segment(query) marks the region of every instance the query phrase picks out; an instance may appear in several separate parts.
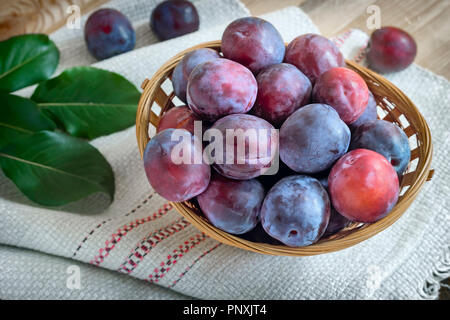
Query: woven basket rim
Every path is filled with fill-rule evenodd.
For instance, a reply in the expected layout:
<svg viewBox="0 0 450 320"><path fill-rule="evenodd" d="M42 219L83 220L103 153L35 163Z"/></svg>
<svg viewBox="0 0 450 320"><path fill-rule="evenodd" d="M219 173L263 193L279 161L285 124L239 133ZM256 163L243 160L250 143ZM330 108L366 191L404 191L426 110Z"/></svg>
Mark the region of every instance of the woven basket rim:
<svg viewBox="0 0 450 320"><path fill-rule="evenodd" d="M327 239L305 247L290 247L282 245L274 245L249 241L223 231L211 225L206 219L199 216L184 202L179 203L171 202L178 212L197 228L211 237L223 243L255 252L265 254L291 256L307 256L326 253L341 250L357 244L384 230L398 220L417 196L421 188L431 174L430 169L433 148L430 129L424 118L412 101L399 89L389 81L380 75L354 62L346 60L347 66L356 71L364 78L372 92L382 89L387 90L404 102L408 109L410 114L414 116L414 125L421 130L415 133L420 137L421 144L417 146L420 156L414 175L413 180L409 188L387 216L374 223L350 232L340 239ZM148 104L154 100L155 92L169 76L180 59L188 52L201 48L212 48L220 51L221 40L215 40L198 44L179 53L170 59L158 69L150 80L145 79L142 85L143 92L140 99L136 119L136 133L138 145L142 157L146 145L149 140L148 134L149 114ZM397 105L396 108L401 109L406 107Z"/></svg>

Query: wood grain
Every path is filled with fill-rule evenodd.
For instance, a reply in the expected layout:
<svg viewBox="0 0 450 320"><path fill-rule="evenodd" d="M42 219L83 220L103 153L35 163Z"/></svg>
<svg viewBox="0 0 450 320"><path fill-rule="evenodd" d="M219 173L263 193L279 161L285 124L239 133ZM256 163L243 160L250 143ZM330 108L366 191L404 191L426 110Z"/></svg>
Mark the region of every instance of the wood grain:
<svg viewBox="0 0 450 320"><path fill-rule="evenodd" d="M307 13L325 36L329 37L334 36L350 28L358 28L368 33L372 31L368 29L366 23L370 15L366 12L368 5L376 5L380 8L382 25L393 25L406 30L415 38L418 44L418 54L414 62L450 79L450 19L450 0L408 0L402 1L380 0L286 0L242 0L253 15L258 15L290 6L298 6ZM36 32L49 33L64 25L68 16L66 10L69 5L78 5L82 13L86 13L108 1L106 0L1 0L0 5L0 41L18 34Z"/></svg>
<svg viewBox="0 0 450 320"><path fill-rule="evenodd" d="M335 0L331 1L323 0L242 0L252 14L257 15L280 9L287 6L297 6L307 13L318 27L323 35L331 37L343 32L350 28L358 28L369 34L373 31L368 29L366 22L370 15L366 12L368 5L376 5L380 8L381 18L381 25L388 25L400 27L410 33L415 39L418 44L418 54L414 62L450 80L450 0L405 0L401 1L383 0Z"/></svg>
<svg viewBox="0 0 450 320"><path fill-rule="evenodd" d="M71 5L78 5L82 14L88 12L93 9L108 1L109 0L0 0L0 41L15 35L27 33L50 33L58 29L64 25L69 14L66 9Z"/></svg>
<svg viewBox="0 0 450 320"><path fill-rule="evenodd" d="M325 36L329 37L334 36L350 28L357 28L371 34L366 24L369 15L366 11L369 5L377 5L381 12L381 24L397 26L409 32L416 40L418 44L418 53L415 62L424 67L450 80L450 0L405 0L401 1L383 0L272 0L242 0L253 15L259 15L290 6L298 6L307 13ZM18 34L35 32L50 33L64 25L68 16L66 10L69 5L78 5L83 13L89 12L109 0L1 0L0 5L0 41Z"/></svg>

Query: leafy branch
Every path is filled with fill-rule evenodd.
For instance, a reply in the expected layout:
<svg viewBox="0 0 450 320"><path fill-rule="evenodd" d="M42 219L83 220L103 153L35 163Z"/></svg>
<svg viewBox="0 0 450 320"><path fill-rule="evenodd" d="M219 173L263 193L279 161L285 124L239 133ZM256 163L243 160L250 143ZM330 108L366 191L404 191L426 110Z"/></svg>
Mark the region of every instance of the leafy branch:
<svg viewBox="0 0 450 320"><path fill-rule="evenodd" d="M60 206L80 199L96 192L104 192L113 200L115 187L113 170L102 154L85 139L92 139L122 130L133 125L140 93L134 85L119 74L92 67L78 67L67 69L55 78L49 79L57 67L59 60L59 52L54 43L45 35L36 34L13 37L0 43L0 166L7 177L12 180L22 193L36 203L47 206ZM11 94L15 90L39 83L30 99Z"/></svg>

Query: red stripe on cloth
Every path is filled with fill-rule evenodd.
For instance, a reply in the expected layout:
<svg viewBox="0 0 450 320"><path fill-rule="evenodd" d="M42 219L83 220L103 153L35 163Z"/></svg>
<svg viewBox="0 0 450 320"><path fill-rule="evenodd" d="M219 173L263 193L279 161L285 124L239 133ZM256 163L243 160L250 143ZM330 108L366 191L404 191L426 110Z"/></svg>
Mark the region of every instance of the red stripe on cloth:
<svg viewBox="0 0 450 320"><path fill-rule="evenodd" d="M113 218L109 218L109 219L103 221L99 223L91 230L90 230L80 243L74 252L72 256L75 257L84 244L93 233L98 229L107 223L113 220ZM130 214L134 213L144 205L153 197L154 193L153 193L149 195L149 196L133 209L126 213L125 216L129 216Z"/></svg>
<svg viewBox="0 0 450 320"><path fill-rule="evenodd" d="M192 249L203 241L209 237L203 232L192 237L188 240L183 242L177 249L173 250L173 253L167 256L166 261L161 262L158 267L155 268L152 274L149 275L147 280L152 283L157 282L161 279L170 271L172 266L176 264L182 257Z"/></svg>
<svg viewBox="0 0 450 320"><path fill-rule="evenodd" d="M208 254L213 251L217 248L222 245L222 243L218 243L208 250L202 253L199 257L194 260L192 264L185 269L179 276L179 277L168 286L168 288L172 288L185 276L188 271L192 269L193 266L204 257Z"/></svg>
<svg viewBox="0 0 450 320"><path fill-rule="evenodd" d="M353 31L354 30L350 29L343 34L336 37L332 40L337 47L340 48L347 39L349 38Z"/></svg>
<svg viewBox="0 0 450 320"><path fill-rule="evenodd" d="M354 60L357 63L361 62L364 58L366 55L367 43L361 47L358 51L358 53Z"/></svg>
<svg viewBox="0 0 450 320"><path fill-rule="evenodd" d="M153 221L163 216L172 209L172 205L166 202L159 210L146 218L138 219L127 224L118 229L116 232L111 235L111 239L105 241L105 247L99 249L98 254L89 263L99 266L109 254L121 240L127 233L131 231L140 225L150 221Z"/></svg>
<svg viewBox="0 0 450 320"><path fill-rule="evenodd" d="M184 229L191 224L182 217L163 228L151 233L142 239L134 249L132 249L128 257L121 265L117 271L130 274L138 265L144 258L157 244Z"/></svg>

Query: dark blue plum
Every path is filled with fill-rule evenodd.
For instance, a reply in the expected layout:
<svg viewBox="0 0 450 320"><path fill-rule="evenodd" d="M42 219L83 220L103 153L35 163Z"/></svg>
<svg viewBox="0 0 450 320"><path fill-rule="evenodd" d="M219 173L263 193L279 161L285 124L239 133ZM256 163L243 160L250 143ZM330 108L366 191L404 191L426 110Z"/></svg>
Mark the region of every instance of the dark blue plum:
<svg viewBox="0 0 450 320"><path fill-rule="evenodd" d="M176 96L184 102L187 102L186 95L188 79L193 69L201 63L220 58L220 56L218 52L212 49L206 48L202 48L191 52L185 55L182 60L178 63L173 72L172 78L172 82Z"/></svg>
<svg viewBox="0 0 450 320"><path fill-rule="evenodd" d="M114 9L101 9L94 12L88 19L85 26L84 32L86 45L89 51L96 59L101 60L132 50L135 45L135 32L129 20L121 13Z"/></svg>
<svg viewBox="0 0 450 320"><path fill-rule="evenodd" d="M376 120L371 122L365 123L358 127L354 133L350 147L350 150L359 149L368 149L376 152L384 156L389 161L396 171L399 177L403 174L410 160L410 150L408 138L404 132L396 124L383 120Z"/></svg>
<svg viewBox="0 0 450 320"><path fill-rule="evenodd" d="M285 54L285 44L280 34L271 23L260 18L254 17L245 17L236 20L229 24L223 33L221 45L222 52L225 58L238 62L246 67L256 74L265 67L282 62Z"/></svg>
<svg viewBox="0 0 450 320"><path fill-rule="evenodd" d="M353 132L357 129L356 128L364 123L373 121L377 119L377 103L372 93L372 92L369 91L369 99L366 107L364 112L363 113L357 120L349 125L350 130Z"/></svg>
<svg viewBox="0 0 450 320"><path fill-rule="evenodd" d="M199 195L197 198L199 205L203 213L212 224L218 228L233 234L243 234L253 229L257 224L259 220L259 214L265 193L262 184L258 181L254 179L251 180L239 181L226 178L218 174L214 174L206 191Z"/></svg>
<svg viewBox="0 0 450 320"><path fill-rule="evenodd" d="M334 164L333 163L346 153L350 142L350 131L348 127L340 118L337 112L330 106L323 104L310 104L299 109L292 114L282 125L280 131L280 156L282 161L293 170L302 173L317 173L325 170Z"/></svg>
<svg viewBox="0 0 450 320"><path fill-rule="evenodd" d="M294 247L306 246L314 243L320 239L327 227L330 216L330 202L329 197L326 191L318 180L308 176L296 175L284 178L277 183L268 193L263 203L260 214L262 227L270 236L289 246Z"/></svg>
<svg viewBox="0 0 450 320"><path fill-rule="evenodd" d="M195 7L191 2L183 0L169 0L161 2L153 11L150 20L150 25L160 40L165 40L181 36L198 30L199 26L199 16Z"/></svg>

